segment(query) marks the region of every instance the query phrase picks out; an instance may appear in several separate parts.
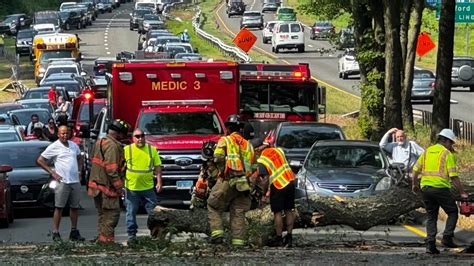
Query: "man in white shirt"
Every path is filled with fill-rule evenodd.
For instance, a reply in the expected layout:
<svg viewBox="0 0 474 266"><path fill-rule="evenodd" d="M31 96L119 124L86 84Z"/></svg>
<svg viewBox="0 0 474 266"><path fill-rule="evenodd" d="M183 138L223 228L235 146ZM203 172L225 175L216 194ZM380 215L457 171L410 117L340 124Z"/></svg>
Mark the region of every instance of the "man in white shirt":
<svg viewBox="0 0 474 266"><path fill-rule="evenodd" d="M388 130L382 138L379 144L381 148L391 154L391 157L394 163L403 163L407 174L418 158L424 151L424 149L414 142L406 139L406 136L403 130L395 128L391 128L393 129ZM395 134L395 141L397 142L388 143L388 138L393 134Z"/></svg>
<svg viewBox="0 0 474 266"><path fill-rule="evenodd" d="M66 126L60 126L58 130L58 140L49 145L42 154L38 157L37 162L41 167L47 171L58 184L55 190L55 209L53 219L53 231L52 235L53 241L62 241L59 232L62 210L69 200L71 225L70 241L82 241L86 240L82 237L77 229L78 211L80 207L80 191L81 187L79 177L79 166L82 166L82 159L79 147L73 142L68 140L70 129ZM54 171L48 164L47 160L52 160L54 164Z"/></svg>

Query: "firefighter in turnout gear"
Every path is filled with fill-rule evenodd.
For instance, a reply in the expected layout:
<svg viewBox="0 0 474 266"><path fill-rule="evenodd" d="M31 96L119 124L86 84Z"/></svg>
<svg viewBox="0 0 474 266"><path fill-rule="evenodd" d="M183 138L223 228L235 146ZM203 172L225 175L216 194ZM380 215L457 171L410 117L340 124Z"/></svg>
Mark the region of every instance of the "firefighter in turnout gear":
<svg viewBox="0 0 474 266"><path fill-rule="evenodd" d="M200 174L192 193L191 204L190 209L199 208L206 208L207 204L207 200L210 191L215 184L216 183L219 172L213 160L214 151L217 145L216 141L208 141L203 143L201 156L203 161L200 170Z"/></svg>
<svg viewBox="0 0 474 266"><path fill-rule="evenodd" d="M88 185L88 195L94 198L95 205L98 211L98 237L97 241L103 243L114 242L114 230L118 223L120 215L120 210L119 199L122 194L123 180L122 182L123 168L125 162L123 149L120 140L125 139L130 126L124 121L116 119L109 124L107 136L97 141L94 148L91 162L92 164L90 178Z"/></svg>
<svg viewBox="0 0 474 266"><path fill-rule="evenodd" d="M249 178L252 172L251 168L254 158L254 151L252 146L247 140L242 137L241 133L243 125L238 115L232 115L227 118L225 125L229 135L220 138L214 153L213 159L217 166L219 173L216 184L212 188L207 202L208 216L211 233L211 243L216 244L223 243L223 238L224 230L222 222L222 213L226 211L230 211L230 224L232 235L232 244L235 246L244 246L246 229L245 212L249 210L251 206Z"/></svg>
<svg viewBox="0 0 474 266"><path fill-rule="evenodd" d="M262 178L267 183L265 193L265 200L270 197L270 203L271 209L274 214L274 225L276 234L273 238L269 240L268 245L276 247L281 246L292 247L292 231L295 217L293 211L295 207L295 195L294 174L287 161L284 153L282 149L273 147L269 147L267 143L260 141L259 145L256 145L256 153L260 154L257 160L257 166L253 175ZM283 214L284 214L287 233L283 240L282 234L284 225L283 220Z"/></svg>

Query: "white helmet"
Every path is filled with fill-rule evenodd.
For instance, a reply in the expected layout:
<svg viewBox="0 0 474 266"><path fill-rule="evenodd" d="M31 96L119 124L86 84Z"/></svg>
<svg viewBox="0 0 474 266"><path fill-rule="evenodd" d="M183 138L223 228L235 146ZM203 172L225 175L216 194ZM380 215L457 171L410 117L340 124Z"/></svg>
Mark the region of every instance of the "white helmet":
<svg viewBox="0 0 474 266"><path fill-rule="evenodd" d="M447 128L443 129L442 129L438 135L438 136L442 136L449 139L454 142L456 141L456 137L454 133L451 129Z"/></svg>
<svg viewBox="0 0 474 266"><path fill-rule="evenodd" d="M184 32L187 33L189 31L186 29L184 29Z"/></svg>

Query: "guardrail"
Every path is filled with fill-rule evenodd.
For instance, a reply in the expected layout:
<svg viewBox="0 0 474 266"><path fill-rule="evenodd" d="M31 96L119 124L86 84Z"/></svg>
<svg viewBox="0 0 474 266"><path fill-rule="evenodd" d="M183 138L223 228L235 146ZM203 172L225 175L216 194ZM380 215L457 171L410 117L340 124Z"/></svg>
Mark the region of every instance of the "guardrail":
<svg viewBox="0 0 474 266"><path fill-rule="evenodd" d="M470 144L474 144L474 123L465 121L458 119L450 118L449 124L449 128L453 130L453 131L458 138L464 140ZM414 112L414 117L420 120L425 125L432 126L432 113L428 111L415 109Z"/></svg>
<svg viewBox="0 0 474 266"><path fill-rule="evenodd" d="M241 61L248 62L252 61L251 57L247 55L247 54L237 47L228 45L224 43L218 38L206 32L201 29L201 21L200 19L201 15L201 11L199 7L200 6L196 6L197 11L195 15L192 19L193 28L197 35L211 43L213 45L219 48L223 53L236 59ZM177 3L173 3L165 7L162 13L165 18L172 19L177 19L169 14L169 9L178 5L184 4L182 1Z"/></svg>

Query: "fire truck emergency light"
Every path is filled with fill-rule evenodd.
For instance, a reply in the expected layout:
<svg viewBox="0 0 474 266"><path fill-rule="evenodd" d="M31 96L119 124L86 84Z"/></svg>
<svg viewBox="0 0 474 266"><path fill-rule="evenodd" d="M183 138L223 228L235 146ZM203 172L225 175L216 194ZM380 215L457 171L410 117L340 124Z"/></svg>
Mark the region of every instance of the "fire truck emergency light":
<svg viewBox="0 0 474 266"><path fill-rule="evenodd" d="M220 78L223 80L232 80L233 78L233 73L230 71L222 71L218 72L220 73Z"/></svg>
<svg viewBox="0 0 474 266"><path fill-rule="evenodd" d="M83 98L84 96L85 101L88 101L86 102L93 100L94 96L94 93L92 91L88 90L89 91L85 91L83 94Z"/></svg>
<svg viewBox="0 0 474 266"><path fill-rule="evenodd" d="M204 99L200 100L158 100L142 101L142 106L159 106L178 105L209 105L213 104L213 100L211 99Z"/></svg>

